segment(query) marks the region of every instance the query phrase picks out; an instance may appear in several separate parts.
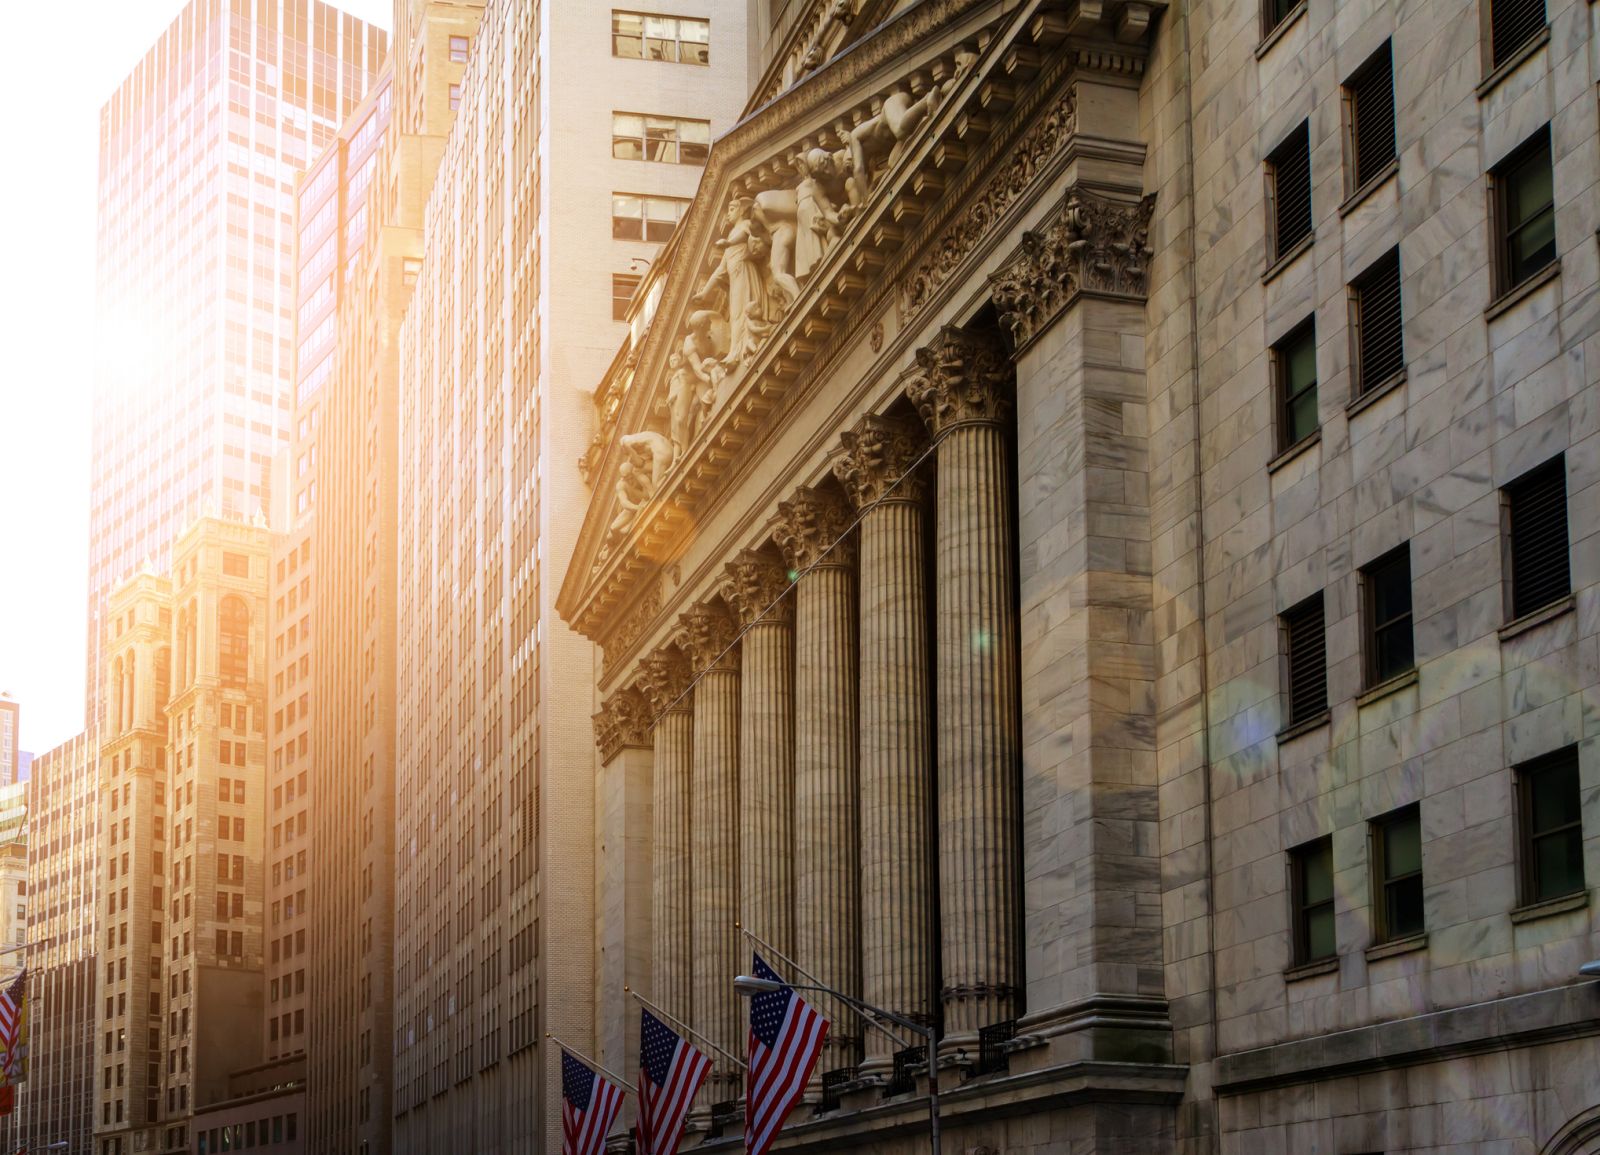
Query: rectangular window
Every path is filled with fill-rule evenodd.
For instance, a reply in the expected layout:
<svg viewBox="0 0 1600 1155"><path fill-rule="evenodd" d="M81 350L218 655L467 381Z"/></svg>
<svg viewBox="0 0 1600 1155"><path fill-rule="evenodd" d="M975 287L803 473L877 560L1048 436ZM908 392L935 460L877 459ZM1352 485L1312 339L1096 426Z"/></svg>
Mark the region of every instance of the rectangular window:
<svg viewBox="0 0 1600 1155"><path fill-rule="evenodd" d="M1347 191L1352 194L1386 172L1396 157L1396 126L1391 41L1386 41L1380 49L1369 58L1345 84L1347 147L1350 169Z"/></svg>
<svg viewBox="0 0 1600 1155"><path fill-rule="evenodd" d="M223 573L228 576L249 577L249 561L247 555L243 555L225 551L222 556L222 563Z"/></svg>
<svg viewBox="0 0 1600 1155"><path fill-rule="evenodd" d="M1490 172L1491 215L1495 230L1496 292L1500 296L1525 282L1556 260L1553 175L1550 133L1547 124Z"/></svg>
<svg viewBox="0 0 1600 1155"><path fill-rule="evenodd" d="M1327 711L1326 642L1324 596L1319 592L1282 615L1287 650L1288 684L1287 726L1295 726L1317 717Z"/></svg>
<svg viewBox="0 0 1600 1155"><path fill-rule="evenodd" d="M1546 27L1545 0L1488 0L1492 67L1498 67L1514 56L1519 50Z"/></svg>
<svg viewBox="0 0 1600 1155"><path fill-rule="evenodd" d="M1304 4L1305 0L1264 0L1262 11L1262 38L1268 36L1292 14Z"/></svg>
<svg viewBox="0 0 1600 1155"><path fill-rule="evenodd" d="M613 55L618 57L704 65L709 64L709 22L702 19L653 15L633 12L613 11L612 18L613 28L612 37Z"/></svg>
<svg viewBox="0 0 1600 1155"><path fill-rule="evenodd" d="M633 296L641 280L640 276L628 274L612 274L612 283L613 319L620 321L626 320L627 312Z"/></svg>
<svg viewBox="0 0 1600 1155"><path fill-rule="evenodd" d="M637 160L694 165L703 165L708 157L710 142L709 121L632 113L613 112L613 156L618 159Z"/></svg>
<svg viewBox="0 0 1600 1155"><path fill-rule="evenodd" d="M1564 454L1532 470L1508 485L1504 490L1509 560L1509 617L1514 620L1563 599L1571 593Z"/></svg>
<svg viewBox="0 0 1600 1155"><path fill-rule="evenodd" d="M1309 319L1278 342L1271 350L1271 361L1279 404L1278 449L1282 451L1294 446L1316 431L1319 426L1317 394L1316 340L1314 320Z"/></svg>
<svg viewBox="0 0 1600 1155"><path fill-rule="evenodd" d="M1356 396L1360 396L1386 384L1400 375L1405 367L1403 347L1399 250L1395 248L1375 262L1350 284L1351 325L1354 341Z"/></svg>
<svg viewBox="0 0 1600 1155"><path fill-rule="evenodd" d="M450 84L448 90L449 109L453 111L460 108L462 88L460 84Z"/></svg>
<svg viewBox="0 0 1600 1155"><path fill-rule="evenodd" d="M449 39L449 56L451 63L467 63L470 44L469 37L451 35Z"/></svg>
<svg viewBox="0 0 1600 1155"><path fill-rule="evenodd" d="M1302 122L1267 159L1267 180L1269 263L1275 263L1313 232L1309 147L1309 122Z"/></svg>
<svg viewBox="0 0 1600 1155"><path fill-rule="evenodd" d="M1334 914L1332 848L1331 837L1325 837L1290 851L1292 897L1295 921L1295 964L1300 965L1332 957L1337 954Z"/></svg>
<svg viewBox="0 0 1600 1155"><path fill-rule="evenodd" d="M1578 748L1572 746L1521 765L1517 771L1521 841L1521 864L1524 900L1530 904L1577 893L1585 888Z"/></svg>
<svg viewBox="0 0 1600 1155"><path fill-rule="evenodd" d="M614 239L664 242L670 238L678 222L691 202L685 198L651 196L627 193L612 193L613 208L612 215Z"/></svg>
<svg viewBox="0 0 1600 1155"><path fill-rule="evenodd" d="M1375 887L1375 941L1382 942L1404 938L1421 933L1424 928L1423 885L1419 806L1412 804L1374 821L1370 829Z"/></svg>
<svg viewBox="0 0 1600 1155"><path fill-rule="evenodd" d="M1412 620L1412 600L1408 544L1370 564L1361 571L1365 609L1367 686L1375 686L1414 668Z"/></svg>

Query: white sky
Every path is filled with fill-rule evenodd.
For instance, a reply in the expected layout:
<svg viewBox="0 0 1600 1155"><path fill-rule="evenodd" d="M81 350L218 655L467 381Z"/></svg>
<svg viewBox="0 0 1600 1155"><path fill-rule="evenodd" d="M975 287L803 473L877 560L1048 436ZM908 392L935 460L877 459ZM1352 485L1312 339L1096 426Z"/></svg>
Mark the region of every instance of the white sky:
<svg viewBox="0 0 1600 1155"><path fill-rule="evenodd" d="M20 747L39 754L80 731L83 717L91 364L92 360L98 115L100 106L184 6L184 0L76 0L62 12L76 29L69 38L31 36L24 50L10 53L0 76L0 106L13 112L7 119L6 158L0 180L0 392L0 690L8 690L21 704ZM335 6L386 28L392 24L393 0L335 0Z"/></svg>

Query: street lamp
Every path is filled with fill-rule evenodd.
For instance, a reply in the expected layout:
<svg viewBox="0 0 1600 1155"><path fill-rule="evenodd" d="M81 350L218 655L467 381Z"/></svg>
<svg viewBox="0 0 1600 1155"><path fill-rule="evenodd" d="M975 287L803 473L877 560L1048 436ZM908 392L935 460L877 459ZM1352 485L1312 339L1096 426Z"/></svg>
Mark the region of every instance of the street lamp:
<svg viewBox="0 0 1600 1155"><path fill-rule="evenodd" d="M1596 960L1582 965L1579 970L1580 976L1592 978L1600 978L1600 960Z"/></svg>
<svg viewBox="0 0 1600 1155"><path fill-rule="evenodd" d="M930 1138L932 1155L941 1155L941 1146L937 1060L937 1034L933 1027L861 1001L828 986L781 982L748 975L739 975L734 980L734 988L740 996L749 998L759 994L776 993L785 989L826 993L865 1015L867 1023L892 1038L896 1037L874 1019L880 1017L925 1037L928 1063Z"/></svg>

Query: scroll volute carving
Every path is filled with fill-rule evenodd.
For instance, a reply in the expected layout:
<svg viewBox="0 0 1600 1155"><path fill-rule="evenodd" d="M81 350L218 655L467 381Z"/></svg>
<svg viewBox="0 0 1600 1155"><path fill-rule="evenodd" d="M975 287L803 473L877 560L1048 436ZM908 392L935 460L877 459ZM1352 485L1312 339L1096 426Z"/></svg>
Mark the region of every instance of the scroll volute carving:
<svg viewBox="0 0 1600 1155"><path fill-rule="evenodd" d="M669 711L688 711L693 707L689 692L693 675L688 654L676 644L669 644L647 656L641 662L640 683L648 699L653 717Z"/></svg>
<svg viewBox="0 0 1600 1155"><path fill-rule="evenodd" d="M603 762L609 762L626 747L647 748L651 745L652 710L645 694L636 687L628 687L618 691L606 699L600 711L593 716L597 743Z"/></svg>
<svg viewBox="0 0 1600 1155"><path fill-rule="evenodd" d="M1014 371L1011 359L996 333L989 331L972 331L945 326L933 341L916 351L914 368L905 378L904 391L935 438L960 424L1002 422L1007 418L1012 402Z"/></svg>
<svg viewBox="0 0 1600 1155"><path fill-rule="evenodd" d="M683 630L684 646L688 653L692 670L695 676L713 669L738 669L739 652L735 643L738 632L738 625L733 615L720 599L713 599L695 605L681 615L679 620Z"/></svg>
<svg viewBox="0 0 1600 1155"><path fill-rule="evenodd" d="M847 535L853 521L852 511L842 495L830 489L809 486L797 488L792 499L780 503L778 523L773 536L790 569L799 572L816 565L850 565L854 559L854 542Z"/></svg>
<svg viewBox="0 0 1600 1155"><path fill-rule="evenodd" d="M785 596L791 583L789 574L782 561L769 550L745 549L725 565L724 599L732 609L741 627L746 627L757 621L788 623L793 621L793 599Z"/></svg>
<svg viewBox="0 0 1600 1155"><path fill-rule="evenodd" d="M834 474L857 509L863 509L886 500L919 502L925 494L925 481L914 468L928 444L927 432L914 420L869 413L862 417L853 428L840 434L845 451L833 464Z"/></svg>
<svg viewBox="0 0 1600 1155"><path fill-rule="evenodd" d="M1042 230L1025 233L1017 252L1000 270L990 276L991 295L1001 319L1019 349L1026 345L1082 293L1143 301L1148 291L1149 264L1154 251L1149 244L1149 230L1154 208L1154 195L1137 200L1116 199L1076 186L1068 191L1059 209Z"/></svg>

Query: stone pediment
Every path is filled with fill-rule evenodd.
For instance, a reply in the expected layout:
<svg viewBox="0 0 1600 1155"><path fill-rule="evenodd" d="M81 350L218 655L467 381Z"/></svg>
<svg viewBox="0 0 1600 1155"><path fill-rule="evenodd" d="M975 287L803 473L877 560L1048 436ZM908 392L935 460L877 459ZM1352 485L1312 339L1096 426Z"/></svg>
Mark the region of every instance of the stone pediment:
<svg viewBox="0 0 1600 1155"><path fill-rule="evenodd" d="M1044 156L1059 152L1075 128L1072 91L1061 79L1089 59L1097 69L1138 75L1154 5L1133 2L1006 5L997 0L925 0L854 42L839 58L752 114L716 142L695 203L659 259L658 303L647 327L596 396L598 432L584 463L595 492L557 607L579 631L600 641L613 632L645 575L678 554L699 508L770 422L878 301L898 285L903 316L916 312L961 256L931 244L923 222L938 216L945 237L962 226L947 205L971 191L972 171L1015 153L1022 174L1008 177L1013 194L1031 180ZM993 206L981 214L978 231L995 221ZM1030 126L1025 138L1008 140L1021 122ZM904 284L914 277L917 297L906 297ZM1060 92L1045 109L1042 91Z"/></svg>

